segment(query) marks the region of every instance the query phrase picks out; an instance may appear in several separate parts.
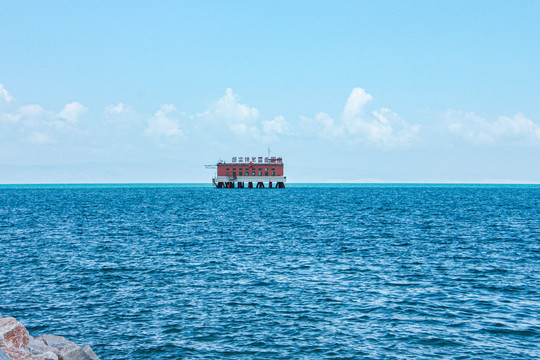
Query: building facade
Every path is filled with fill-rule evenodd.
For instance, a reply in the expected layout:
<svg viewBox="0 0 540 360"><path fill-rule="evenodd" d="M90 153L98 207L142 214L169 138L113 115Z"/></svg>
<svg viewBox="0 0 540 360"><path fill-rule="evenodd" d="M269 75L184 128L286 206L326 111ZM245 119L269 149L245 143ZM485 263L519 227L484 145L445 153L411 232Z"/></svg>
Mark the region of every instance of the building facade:
<svg viewBox="0 0 540 360"><path fill-rule="evenodd" d="M285 188L286 177L284 175L284 165L281 157L233 157L231 162L220 161L215 166L217 170L216 175L213 179L213 184L218 188L254 188L264 188L267 182L269 188Z"/></svg>

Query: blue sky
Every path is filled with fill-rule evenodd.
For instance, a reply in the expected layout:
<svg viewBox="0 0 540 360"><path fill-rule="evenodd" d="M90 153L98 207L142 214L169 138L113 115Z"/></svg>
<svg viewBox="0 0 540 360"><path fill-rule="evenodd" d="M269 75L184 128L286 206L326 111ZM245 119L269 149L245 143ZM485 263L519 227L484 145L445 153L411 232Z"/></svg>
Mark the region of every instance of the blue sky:
<svg viewBox="0 0 540 360"><path fill-rule="evenodd" d="M540 1L352 1L322 2L306 1L240 2L76 2L0 1L0 183L81 182L208 182L213 174L202 165L237 156L274 154L283 156L289 182L540 182Z"/></svg>

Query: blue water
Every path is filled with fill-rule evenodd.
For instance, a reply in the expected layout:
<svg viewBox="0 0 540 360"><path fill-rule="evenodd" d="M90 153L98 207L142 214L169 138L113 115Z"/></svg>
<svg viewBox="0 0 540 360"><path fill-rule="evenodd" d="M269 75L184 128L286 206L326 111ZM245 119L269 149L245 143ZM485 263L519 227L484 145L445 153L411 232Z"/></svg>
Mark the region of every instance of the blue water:
<svg viewBox="0 0 540 360"><path fill-rule="evenodd" d="M540 359L540 186L298 186L285 189L216 189L206 186L95 186L79 186L5 186L0 188L0 314L17 317L33 335L52 333L65 336L80 344L89 343L102 359L434 359Z"/></svg>

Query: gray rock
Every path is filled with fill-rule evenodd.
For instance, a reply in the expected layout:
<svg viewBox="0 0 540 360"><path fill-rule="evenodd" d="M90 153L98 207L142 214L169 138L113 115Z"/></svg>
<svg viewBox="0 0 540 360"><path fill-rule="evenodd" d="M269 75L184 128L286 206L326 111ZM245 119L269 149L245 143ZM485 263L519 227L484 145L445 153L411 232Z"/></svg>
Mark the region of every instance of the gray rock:
<svg viewBox="0 0 540 360"><path fill-rule="evenodd" d="M11 360L9 356L7 355L0 349L0 360Z"/></svg>
<svg viewBox="0 0 540 360"><path fill-rule="evenodd" d="M46 352L44 353L39 355L34 358L36 358L40 360L58 360L58 357L55 353L51 352Z"/></svg>
<svg viewBox="0 0 540 360"><path fill-rule="evenodd" d="M39 338L31 338L26 348L30 353L36 355L43 354L49 352L56 353L54 354L59 354L60 350L58 348L47 345L42 337L37 337Z"/></svg>
<svg viewBox="0 0 540 360"><path fill-rule="evenodd" d="M93 360L99 360L98 356L96 355L88 344L84 344L86 345L83 345L82 350Z"/></svg>
<svg viewBox="0 0 540 360"><path fill-rule="evenodd" d="M60 358L64 360L93 360L83 349L74 343L72 343L67 345L61 350L60 354Z"/></svg>
<svg viewBox="0 0 540 360"><path fill-rule="evenodd" d="M42 339L45 343L46 345L57 348L57 349L61 349L65 347L70 344L75 344L64 337L55 335L48 334L44 334L35 339Z"/></svg>

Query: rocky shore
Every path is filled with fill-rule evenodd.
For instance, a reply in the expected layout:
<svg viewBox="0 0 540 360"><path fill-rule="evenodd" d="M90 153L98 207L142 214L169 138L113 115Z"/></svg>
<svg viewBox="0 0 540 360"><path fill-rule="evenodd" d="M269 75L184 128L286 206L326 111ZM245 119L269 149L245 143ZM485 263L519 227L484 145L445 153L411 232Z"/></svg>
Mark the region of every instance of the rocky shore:
<svg viewBox="0 0 540 360"><path fill-rule="evenodd" d="M61 336L47 334L36 337L31 336L25 327L13 317L3 317L0 313L0 360L99 360L99 359L88 344L81 347Z"/></svg>

